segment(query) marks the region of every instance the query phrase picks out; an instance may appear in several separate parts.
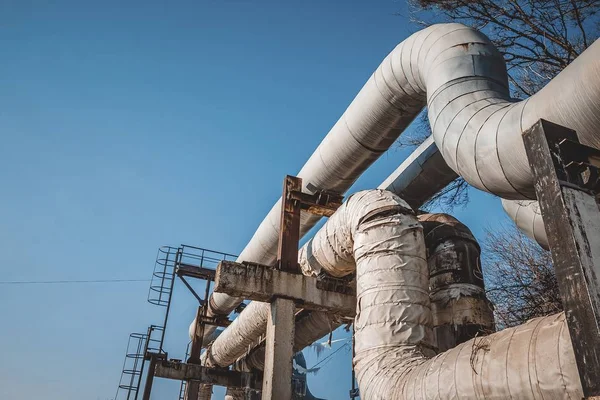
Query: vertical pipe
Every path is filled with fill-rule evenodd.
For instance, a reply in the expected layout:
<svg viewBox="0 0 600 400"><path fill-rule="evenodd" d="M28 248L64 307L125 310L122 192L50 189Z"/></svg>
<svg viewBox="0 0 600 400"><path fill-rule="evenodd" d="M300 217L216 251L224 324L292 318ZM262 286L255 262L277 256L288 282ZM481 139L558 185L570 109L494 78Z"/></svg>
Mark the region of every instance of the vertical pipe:
<svg viewBox="0 0 600 400"><path fill-rule="evenodd" d="M430 296L432 310L434 337L439 351L443 352L480 334L488 334L494 331L493 307L486 297L480 255L480 247L470 230L458 220L448 214L421 214L418 218L423 226L428 263Z"/></svg>

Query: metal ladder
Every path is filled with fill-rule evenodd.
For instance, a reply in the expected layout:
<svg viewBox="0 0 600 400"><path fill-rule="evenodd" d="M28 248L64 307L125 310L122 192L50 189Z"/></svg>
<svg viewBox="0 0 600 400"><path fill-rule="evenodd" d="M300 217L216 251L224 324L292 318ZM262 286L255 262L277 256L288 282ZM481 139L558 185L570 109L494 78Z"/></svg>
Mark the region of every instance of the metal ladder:
<svg viewBox="0 0 600 400"><path fill-rule="evenodd" d="M162 334L162 327L151 325L148 329L147 333L131 333L129 337L121 375L114 400L136 400L141 386L144 368L144 358L147 351L158 351L160 346L160 339L157 338L158 334Z"/></svg>
<svg viewBox="0 0 600 400"><path fill-rule="evenodd" d="M183 380L182 379L180 386L179 396L178 399L181 400L185 400L185 396L187 384L187 381ZM187 360L190 354L190 346L192 342L190 340L187 345L184 359Z"/></svg>

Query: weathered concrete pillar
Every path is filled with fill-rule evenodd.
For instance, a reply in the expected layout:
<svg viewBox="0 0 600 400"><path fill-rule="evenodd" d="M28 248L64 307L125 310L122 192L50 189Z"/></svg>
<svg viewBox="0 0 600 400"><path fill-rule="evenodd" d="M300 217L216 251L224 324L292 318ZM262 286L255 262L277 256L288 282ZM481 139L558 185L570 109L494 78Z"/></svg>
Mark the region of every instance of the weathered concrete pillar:
<svg viewBox="0 0 600 400"><path fill-rule="evenodd" d="M271 302L269 315L267 324L266 339L265 368L264 370L262 400L291 400L292 396L291 386L294 328L295 322L294 318L295 310L295 304L293 300L281 298L276 298Z"/></svg>

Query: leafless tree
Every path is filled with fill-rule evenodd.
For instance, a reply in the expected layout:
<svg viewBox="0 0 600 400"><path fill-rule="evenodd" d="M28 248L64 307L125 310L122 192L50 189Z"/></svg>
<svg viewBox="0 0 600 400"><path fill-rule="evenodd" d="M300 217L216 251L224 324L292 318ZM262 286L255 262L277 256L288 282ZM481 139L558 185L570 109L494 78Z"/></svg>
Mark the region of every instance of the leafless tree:
<svg viewBox="0 0 600 400"><path fill-rule="evenodd" d="M429 210L438 207L445 212L449 212L458 206L463 207L469 202L469 185L464 179L459 177L437 193L420 208L423 210Z"/></svg>
<svg viewBox="0 0 600 400"><path fill-rule="evenodd" d="M562 311L563 308L553 267L550 253L529 239L513 225L488 230L483 249L483 262L486 280L488 298L495 304L495 315L497 324L500 329L521 324L530 319Z"/></svg>
<svg viewBox="0 0 600 400"><path fill-rule="evenodd" d="M484 32L504 55L507 65L511 87L511 95L516 98L523 98L534 94L563 69L598 37L600 30L600 0L408 0L411 20L418 25L425 26L440 22L460 22ZM451 188L436 196L431 204L439 205L449 210L455 205L465 205L468 201L468 186L464 180L460 179L452 184ZM418 119L416 128L401 137L398 143L399 147L416 147L431 133L426 114L422 113Z"/></svg>

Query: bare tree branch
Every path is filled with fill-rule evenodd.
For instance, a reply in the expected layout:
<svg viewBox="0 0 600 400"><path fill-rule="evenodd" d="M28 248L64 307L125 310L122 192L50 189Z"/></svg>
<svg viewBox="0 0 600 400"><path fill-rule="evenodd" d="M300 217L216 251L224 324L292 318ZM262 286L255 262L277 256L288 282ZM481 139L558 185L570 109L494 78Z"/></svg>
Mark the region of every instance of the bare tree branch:
<svg viewBox="0 0 600 400"><path fill-rule="evenodd" d="M555 276L550 254L528 238L513 225L487 231L487 237L484 243L484 265L487 281L487 295L495 305L496 323L502 328L518 325L532 318L562 311L562 304Z"/></svg>

